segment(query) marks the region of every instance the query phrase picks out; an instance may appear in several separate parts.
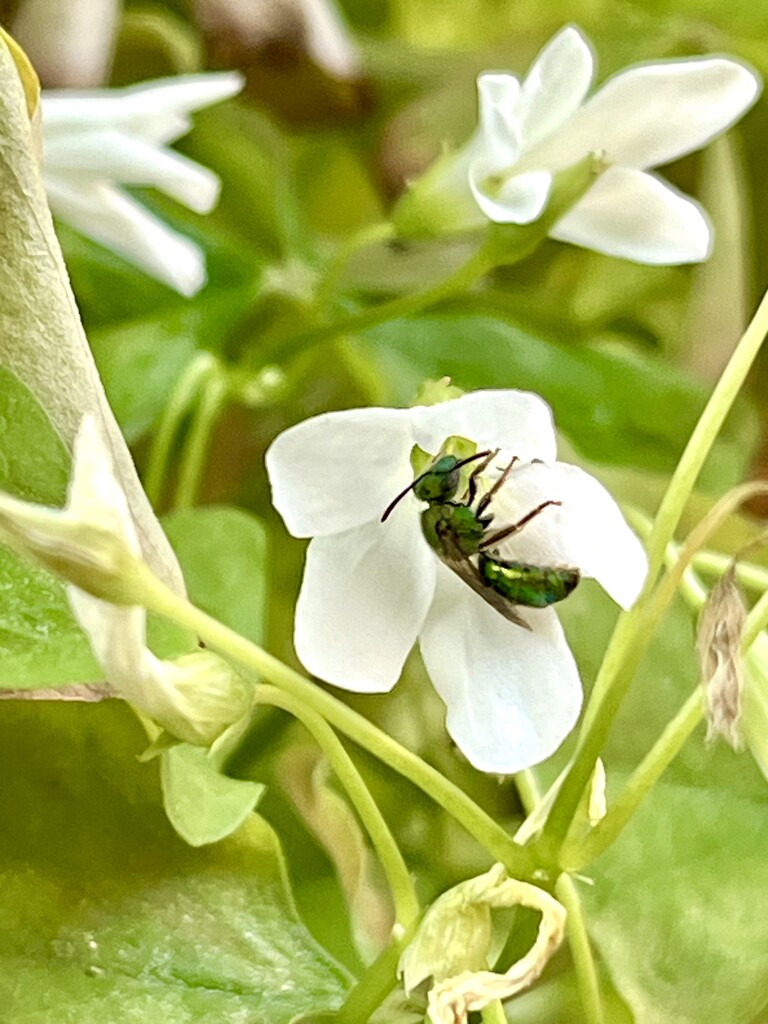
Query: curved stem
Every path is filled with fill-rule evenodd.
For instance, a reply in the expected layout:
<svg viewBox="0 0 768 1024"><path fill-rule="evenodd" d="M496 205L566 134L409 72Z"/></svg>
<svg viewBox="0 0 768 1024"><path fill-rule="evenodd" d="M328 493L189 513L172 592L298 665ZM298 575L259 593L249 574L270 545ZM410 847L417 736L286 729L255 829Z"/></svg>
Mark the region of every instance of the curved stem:
<svg viewBox="0 0 768 1024"><path fill-rule="evenodd" d="M316 305L320 310L324 310L336 289L340 277L349 259L359 250L377 242L388 240L395 236L395 226L389 222L384 222L365 226L345 240L330 260L316 292Z"/></svg>
<svg viewBox="0 0 768 1024"><path fill-rule="evenodd" d="M327 325L315 327L275 343L265 355L268 361L280 363L289 359L295 354L311 346L331 340L340 336L359 333L384 322L412 315L449 298L467 289L495 265L488 247L481 245L474 255L464 264L446 277L426 289L401 296Z"/></svg>
<svg viewBox="0 0 768 1024"><path fill-rule="evenodd" d="M203 384L203 391L194 414L191 426L186 440L182 457L174 506L181 509L193 506L195 502L204 470L206 456L210 442L213 428L228 394L228 386L224 376L217 368L217 372L211 372Z"/></svg>
<svg viewBox="0 0 768 1024"><path fill-rule="evenodd" d="M320 746L336 776L346 792L371 840L391 890L395 909L396 925L403 930L419 917L420 907L411 876L400 851L384 818L354 763L334 732L324 719L293 697L278 690L275 686L262 684L255 687L256 702L281 708L301 722Z"/></svg>
<svg viewBox="0 0 768 1024"><path fill-rule="evenodd" d="M364 973L349 993L344 1003L334 1016L334 1024L365 1024L395 986L400 957L413 936L415 929L415 922L402 937L393 937L390 943Z"/></svg>
<svg viewBox="0 0 768 1024"><path fill-rule="evenodd" d="M196 633L207 644L251 674L267 680L320 716L360 746L421 789L461 824L493 858L503 863L512 876L522 880L532 880L542 866L534 860L532 852L517 845L509 834L457 786L436 770L352 709L259 647L171 591L168 587L146 570L145 575L145 606L150 610L172 620Z"/></svg>
<svg viewBox="0 0 768 1024"><path fill-rule="evenodd" d="M182 422L189 410L199 389L215 365L215 357L207 352L200 352L188 365L179 378L163 411L158 428L154 435L148 461L148 465L144 481L145 490L153 506L157 507L161 497L166 475L171 449Z"/></svg>
<svg viewBox="0 0 768 1024"><path fill-rule="evenodd" d="M567 934L573 959L581 1002L588 1024L604 1024L604 1016L599 983L599 978L586 926L578 893L572 878L564 873L559 876L555 886L555 895L565 908L567 915Z"/></svg>
<svg viewBox="0 0 768 1024"><path fill-rule="evenodd" d="M596 759L600 754L613 721L661 616L672 599L694 555L706 542L709 537L739 505L753 496L768 490L768 483L758 481L735 488L716 503L691 532L680 550L678 558L654 590L643 597L631 611L621 616L605 656L585 718L577 751L555 800L543 833L550 839L557 837L561 845L573 820L583 791L589 783Z"/></svg>
<svg viewBox="0 0 768 1024"><path fill-rule="evenodd" d="M704 702L701 690L697 687L666 727L652 748L632 775L602 821L580 842L567 845L562 856L570 870L579 870L592 862L613 844L635 813L642 802L669 765L673 761L704 716Z"/></svg>
<svg viewBox="0 0 768 1024"><path fill-rule="evenodd" d="M646 593L650 590L662 567L666 546L673 536L703 465L720 430L740 390L768 332L768 293L767 291L714 389L681 457L656 515L653 528L648 541L648 551L650 567Z"/></svg>

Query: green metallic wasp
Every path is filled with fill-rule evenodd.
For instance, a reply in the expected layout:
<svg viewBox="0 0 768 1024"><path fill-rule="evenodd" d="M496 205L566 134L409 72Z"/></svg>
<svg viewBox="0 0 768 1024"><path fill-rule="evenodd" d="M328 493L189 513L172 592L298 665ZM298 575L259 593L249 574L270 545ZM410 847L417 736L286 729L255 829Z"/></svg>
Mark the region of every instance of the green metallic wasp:
<svg viewBox="0 0 768 1024"><path fill-rule="evenodd" d="M489 533L493 519L490 509L491 502L505 482L518 459L514 457L488 491L477 501L478 479L498 454L499 449L483 451L462 460L451 454L440 456L389 504L382 517L384 523L400 501L410 492L428 505L421 515L421 527L425 538L444 563L505 618L527 629L531 628L516 610L516 606L543 608L562 600L570 594L579 582L580 572L574 568L541 566L503 559L493 554L500 542L517 533L549 506L562 505L558 500L548 500L541 503L514 524ZM460 486L462 468L474 462L478 463L470 474L463 502L456 499Z"/></svg>

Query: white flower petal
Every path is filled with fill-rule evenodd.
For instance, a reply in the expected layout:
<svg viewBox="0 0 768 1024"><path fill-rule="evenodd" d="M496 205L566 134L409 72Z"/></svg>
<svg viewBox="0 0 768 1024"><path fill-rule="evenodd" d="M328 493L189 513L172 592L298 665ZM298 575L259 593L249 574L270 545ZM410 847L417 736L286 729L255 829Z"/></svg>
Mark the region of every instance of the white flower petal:
<svg viewBox="0 0 768 1024"><path fill-rule="evenodd" d="M163 143L173 141L187 130L190 124L187 114L233 96L243 88L244 78L234 71L162 78L121 89L92 91L62 90L45 91L42 98L44 131L58 129L72 131L77 129L92 130L98 127L120 128Z"/></svg>
<svg viewBox="0 0 768 1024"><path fill-rule="evenodd" d="M185 296L195 295L206 282L205 262L202 251L196 244L173 230L130 197L108 184L69 181L47 177L46 186L51 208L56 215L86 236L105 246Z"/></svg>
<svg viewBox="0 0 768 1024"><path fill-rule="evenodd" d="M295 625L295 645L298 658L311 673L335 685L358 692L380 692L389 690L397 681L406 658L420 630L433 595L436 561L421 535L415 516L394 516L384 524L373 522L332 537L316 537L309 546L301 592L297 603Z"/></svg>
<svg viewBox="0 0 768 1024"><path fill-rule="evenodd" d="M126 495L115 474L113 462L104 438L93 416L87 413L83 418L74 441L72 470L68 492L67 511L69 515L85 523L102 529L120 538L131 553L140 557L141 549L136 528Z"/></svg>
<svg viewBox="0 0 768 1024"><path fill-rule="evenodd" d="M576 723L582 698L578 671L556 615L552 610L525 610L524 616L533 628L530 632L506 620L446 569L440 568L434 603L421 633L420 644L426 668L437 690L447 706L447 729L473 766L487 772L506 774L520 771L544 760L556 750Z"/></svg>
<svg viewBox="0 0 768 1024"><path fill-rule="evenodd" d="M610 167L598 180L585 196L558 222L550 233L554 238L641 263L671 265L705 260L711 252L713 230L708 216L700 205L649 173L623 167Z"/></svg>
<svg viewBox="0 0 768 1024"><path fill-rule="evenodd" d="M196 212L207 214L217 202L221 182L216 174L186 157L170 150L164 150L137 137L131 137L115 131L93 131L74 134L59 134L56 138L46 140L45 160L53 169L54 176L74 174L84 178L111 180L138 186L152 186Z"/></svg>
<svg viewBox="0 0 768 1024"><path fill-rule="evenodd" d="M561 127L580 106L591 85L594 72L594 57L589 44L575 26L568 26L555 36L543 49L532 65L522 85L518 114L525 146L529 148Z"/></svg>
<svg viewBox="0 0 768 1024"><path fill-rule="evenodd" d="M515 163L519 157L521 146L520 130L516 114L516 108L520 93L520 84L515 76L507 73L484 73L477 78L480 129L483 145L484 162L488 169L485 173L493 173Z"/></svg>
<svg viewBox="0 0 768 1024"><path fill-rule="evenodd" d="M297 537L320 536L342 532L370 521L378 522L390 502L412 479L409 460L412 443L410 410L367 408L322 414L302 422L281 433L268 449L265 459L272 490L272 500L290 532Z"/></svg>
<svg viewBox="0 0 768 1024"><path fill-rule="evenodd" d="M501 184L491 190L489 186L488 171L484 162L477 162L470 167L469 184L476 202L486 217L497 223L527 224L537 220L546 206L551 190L553 179L552 174L547 171L530 171L505 177Z"/></svg>
<svg viewBox="0 0 768 1024"><path fill-rule="evenodd" d="M454 434L477 442L478 450L502 448L524 461L536 458L553 462L556 457L556 442L551 409L539 396L532 393L512 390L481 390L464 395L459 398L430 407L417 407L412 410L414 441L427 451L435 455L445 439Z"/></svg>
<svg viewBox="0 0 768 1024"><path fill-rule="evenodd" d="M609 163L639 168L658 166L702 147L738 120L754 102L760 91L760 78L745 65L725 58L694 58L686 61L650 64L627 69L609 80L589 99L564 128L527 156L537 166L565 167L594 151L604 151Z"/></svg>
<svg viewBox="0 0 768 1024"><path fill-rule="evenodd" d="M489 510L495 515L491 530L499 529L518 521L545 500L562 501L562 506L549 506L523 527L519 533L502 542L498 549L500 557L543 566L564 566L578 568L584 576L594 577L612 598L623 607L629 608L638 596L647 572L647 560L641 544L624 519L614 499L596 479L575 466L558 463L553 465L531 464L514 468L508 482L494 498Z"/></svg>

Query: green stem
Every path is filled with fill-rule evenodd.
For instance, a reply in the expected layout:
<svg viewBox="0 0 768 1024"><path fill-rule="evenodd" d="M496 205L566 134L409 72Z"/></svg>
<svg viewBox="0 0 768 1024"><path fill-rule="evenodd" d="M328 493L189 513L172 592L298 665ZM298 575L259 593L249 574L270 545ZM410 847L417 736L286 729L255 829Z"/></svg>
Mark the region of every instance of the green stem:
<svg viewBox="0 0 768 1024"><path fill-rule="evenodd" d="M567 936L573 959L579 993L587 1024L605 1024L597 970L585 923L579 894L571 878L565 873L559 876L555 885L555 894L566 909L567 917ZM515 783L526 811L530 815L541 801L542 797L535 774L531 769L515 774Z"/></svg>
<svg viewBox="0 0 768 1024"><path fill-rule="evenodd" d="M415 929L415 924L401 937L393 937L390 943L364 973L349 993L344 1003L334 1016L334 1024L365 1024L395 986L400 957L413 936Z"/></svg>
<svg viewBox="0 0 768 1024"><path fill-rule="evenodd" d="M687 740L702 720L704 713L704 702L701 690L697 687L675 716L668 724L652 748L634 772L604 818L582 841L567 845L563 853L564 862L568 864L570 870L578 870L595 861L618 837L655 784L680 751Z"/></svg>
<svg viewBox="0 0 768 1024"><path fill-rule="evenodd" d="M572 878L564 873L559 876L555 886L555 895L565 908L567 915L567 933L574 964L580 997L587 1024L604 1024L604 1016L598 974L584 918L579 896Z"/></svg>
<svg viewBox="0 0 768 1024"><path fill-rule="evenodd" d="M768 569L753 563L738 561L736 565L736 576L739 583L752 590L763 591L768 590ZM732 563L732 556L710 551L699 551L693 559L694 568L715 576L720 576L729 569Z"/></svg>
<svg viewBox="0 0 768 1024"><path fill-rule="evenodd" d="M541 865L535 862L531 851L518 846L506 831L456 785L348 706L263 650L173 592L147 570L146 575L145 605L150 610L172 620L196 633L203 641L249 673L266 679L316 713L367 751L420 788L463 826L491 856L502 863L513 877L531 881Z"/></svg>
<svg viewBox="0 0 768 1024"><path fill-rule="evenodd" d="M395 236L395 227L390 221L366 226L349 237L339 248L329 262L324 275L317 289L316 296L316 305L321 311L325 309L336 289L340 277L350 258L359 250L377 242L388 240Z"/></svg>
<svg viewBox="0 0 768 1024"><path fill-rule="evenodd" d="M482 244L467 262L443 279L423 290L407 294L365 310L330 324L315 327L275 343L267 354L269 361L283 363L302 350L344 335L356 334L382 323L415 314L468 289L495 265L488 246Z"/></svg>
<svg viewBox="0 0 768 1024"><path fill-rule="evenodd" d="M280 691L276 687L262 684L255 688L256 702L281 708L300 721L312 735L327 758L337 778L346 792L370 838L390 887L395 908L396 926L405 931L419 916L420 907L412 879L398 846L376 803L352 760L334 732L324 719L293 697Z"/></svg>
<svg viewBox="0 0 768 1024"><path fill-rule="evenodd" d="M680 519L703 465L720 430L750 370L768 331L768 293L767 291L714 389L681 457L656 515L652 532L648 542L648 551L650 567L646 593L649 592L661 569L667 544L672 540Z"/></svg>
<svg viewBox="0 0 768 1024"><path fill-rule="evenodd" d="M152 442L144 484L146 492L153 506L158 506L166 478L171 449L182 422L189 410L200 387L215 365L215 357L207 352L200 352L188 365L179 378L164 409Z"/></svg>
<svg viewBox="0 0 768 1024"><path fill-rule="evenodd" d="M657 587L648 590L648 583L633 610L621 614L606 651L584 719L577 750L553 803L543 834L546 850L555 839L562 846L611 726L637 670L658 621L672 599L691 560L718 527L741 503L758 494L764 493L768 485L763 480L736 487L712 507L691 532L680 551L680 557ZM657 518L651 529L648 547L657 531ZM664 545L663 556L672 540L670 536ZM768 301L760 305L768 311ZM738 347L732 359L738 354Z"/></svg>
<svg viewBox="0 0 768 1024"><path fill-rule="evenodd" d="M216 372L211 371L203 384L203 391L194 414L183 452L174 506L181 509L192 507L195 502L204 470L206 456L210 442L213 428L228 395L228 386L224 375L216 366Z"/></svg>
<svg viewBox="0 0 768 1024"><path fill-rule="evenodd" d="M494 1000L485 1007L481 1012L482 1024L508 1024L507 1018L505 1014L501 1000Z"/></svg>
<svg viewBox="0 0 768 1024"><path fill-rule="evenodd" d="M747 652L751 647L764 628L768 625L768 590L766 590L759 599L748 614L743 633L742 640L742 651Z"/></svg>

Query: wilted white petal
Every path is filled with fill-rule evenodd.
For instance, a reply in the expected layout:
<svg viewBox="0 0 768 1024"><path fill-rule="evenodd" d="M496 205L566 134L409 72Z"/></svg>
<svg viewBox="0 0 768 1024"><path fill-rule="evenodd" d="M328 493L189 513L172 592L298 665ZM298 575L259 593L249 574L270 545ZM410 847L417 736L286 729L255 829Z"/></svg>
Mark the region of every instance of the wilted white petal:
<svg viewBox="0 0 768 1024"><path fill-rule="evenodd" d="M161 220L148 212L141 204L111 185L99 182L75 184L61 178L46 183L52 211L77 230L108 248L186 296L194 295L207 280L203 252L196 244L170 228Z"/></svg>
<svg viewBox="0 0 768 1024"><path fill-rule="evenodd" d="M594 57L589 44L575 26L568 26L555 36L543 49L532 65L523 83L518 112L526 148L530 148L559 128L579 108L591 85L594 73Z"/></svg>
<svg viewBox="0 0 768 1024"><path fill-rule="evenodd" d="M376 521L330 537L316 537L309 546L302 587L296 608L295 645L298 657L311 673L340 687L360 692L386 692L396 683L407 656L421 628L434 592L436 560L421 537L417 519L394 515L384 525Z"/></svg>
<svg viewBox="0 0 768 1024"><path fill-rule="evenodd" d="M320 536L341 532L371 521L378 521L391 500L412 480L408 462L412 445L410 410L368 408L323 414L298 424L279 435L267 451L265 459L271 486L273 503L283 518L289 531L297 537Z"/></svg>
<svg viewBox="0 0 768 1024"><path fill-rule="evenodd" d="M621 167L612 167L607 170L583 198L558 222L550 233L552 237L614 256L649 264L675 264L700 261L708 258L712 243L712 228L708 216L700 205L649 173Z"/></svg>
<svg viewBox="0 0 768 1024"><path fill-rule="evenodd" d="M532 628L531 632L509 622L444 568L440 567L434 602L422 630L420 644L427 671L447 707L447 730L470 762L481 771L503 774L518 772L545 759L556 750L574 726L581 706L582 692L577 668L553 610L519 609Z"/></svg>
<svg viewBox="0 0 768 1024"><path fill-rule="evenodd" d="M414 441L427 451L436 454L444 440L452 434L476 441L479 450L502 448L524 460L537 458L552 462L556 457L556 441L551 409L539 396L529 392L510 390L483 390L469 393L459 398L430 407L418 407L412 410Z"/></svg>
<svg viewBox="0 0 768 1024"><path fill-rule="evenodd" d="M564 128L527 157L546 166L565 167L593 151L604 152L608 163L643 169L663 164L702 147L739 119L754 102L760 92L760 83L754 72L735 60L718 58L693 58L685 61L663 62L631 68L610 79L574 116Z"/></svg>
<svg viewBox="0 0 768 1024"><path fill-rule="evenodd" d="M517 521L544 501L560 501L563 505L549 507L498 547L501 557L539 565L577 567L584 576L594 577L612 598L624 608L630 607L639 594L647 572L647 561L643 547L624 519L614 499L596 479L575 466L557 462L551 465L531 464L513 468L509 481L494 498L490 510L494 515L492 530L501 529Z"/></svg>
<svg viewBox="0 0 768 1024"><path fill-rule="evenodd" d="M84 132L76 135L61 133L45 142L45 159L56 167L57 175L70 174L75 178L86 166L89 176L136 186L153 187L198 213L208 213L216 203L220 188L220 180L216 174L179 153L162 149L139 138L131 137L118 132L106 130L97 132Z"/></svg>
<svg viewBox="0 0 768 1024"><path fill-rule="evenodd" d="M491 189L487 176L492 173L488 165L483 162L475 165L470 169L469 182L475 200L482 211L489 219L497 223L527 224L537 220L546 206L551 190L553 179L551 173L544 171L530 171L507 176Z"/></svg>

